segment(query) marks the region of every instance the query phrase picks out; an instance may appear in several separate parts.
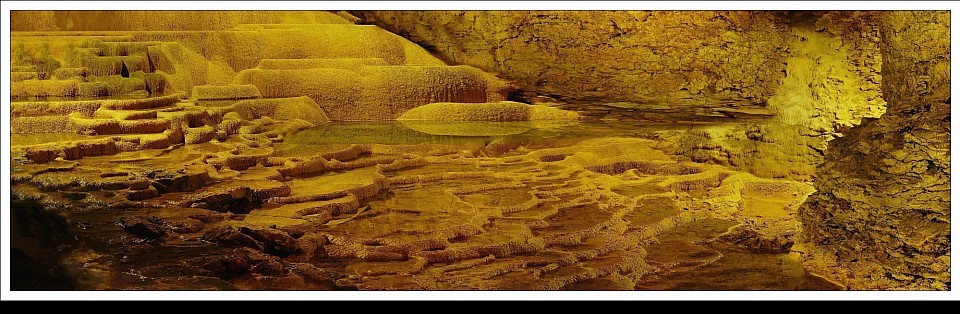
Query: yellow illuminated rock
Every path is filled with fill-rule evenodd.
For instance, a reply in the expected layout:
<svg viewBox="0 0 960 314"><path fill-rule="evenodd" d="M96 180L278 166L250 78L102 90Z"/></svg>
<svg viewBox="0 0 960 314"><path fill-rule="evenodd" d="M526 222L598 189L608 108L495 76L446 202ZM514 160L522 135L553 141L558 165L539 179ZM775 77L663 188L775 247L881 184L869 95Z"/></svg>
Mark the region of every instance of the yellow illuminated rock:
<svg viewBox="0 0 960 314"><path fill-rule="evenodd" d="M844 137L831 142L823 163L817 169L816 193L807 200L800 213L804 228L804 262L826 277L855 289L950 290L950 113L949 52L950 14L939 11L898 11L880 15L883 44L883 95L888 104L887 112L878 119L863 124L844 133Z"/></svg>
<svg viewBox="0 0 960 314"><path fill-rule="evenodd" d="M531 105L514 102L505 101L494 103L433 103L414 108L403 113L397 120L406 121L436 121L440 122L461 121L477 121L500 122L527 121L575 120L579 117L577 113L541 105Z"/></svg>
<svg viewBox="0 0 960 314"><path fill-rule="evenodd" d="M11 15L10 96L12 289L19 290L725 290L949 289L949 14L944 12L640 11L350 11L12 11Z"/></svg>

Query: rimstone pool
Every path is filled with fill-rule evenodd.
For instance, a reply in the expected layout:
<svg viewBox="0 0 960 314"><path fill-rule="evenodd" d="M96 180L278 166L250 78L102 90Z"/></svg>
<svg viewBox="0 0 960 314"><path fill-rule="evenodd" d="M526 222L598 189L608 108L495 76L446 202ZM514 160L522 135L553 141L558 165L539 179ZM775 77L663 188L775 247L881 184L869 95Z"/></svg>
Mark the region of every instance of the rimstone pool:
<svg viewBox="0 0 960 314"><path fill-rule="evenodd" d="M20 290L949 290L949 39L949 12L936 11L348 11L17 11L12 13L10 168L11 288Z"/></svg>

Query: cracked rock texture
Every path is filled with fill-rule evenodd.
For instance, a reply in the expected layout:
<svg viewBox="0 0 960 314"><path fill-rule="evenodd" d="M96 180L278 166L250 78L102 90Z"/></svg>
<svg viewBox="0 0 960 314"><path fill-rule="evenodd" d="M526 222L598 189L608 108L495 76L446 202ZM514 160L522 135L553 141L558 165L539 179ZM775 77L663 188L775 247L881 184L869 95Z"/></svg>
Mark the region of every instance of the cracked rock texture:
<svg viewBox="0 0 960 314"><path fill-rule="evenodd" d="M830 143L824 162L817 170L816 193L801 207L800 216L804 229L805 264L817 272L852 289L950 289L950 13L943 11L897 11L878 14L882 36L883 78L882 91L888 106L886 114L845 132L843 137Z"/></svg>
<svg viewBox="0 0 960 314"><path fill-rule="evenodd" d="M879 47L880 38L876 11L846 11L808 12L804 11L789 13L790 24L786 66L786 76L776 93L767 102L767 106L776 113L778 120L790 125L802 126L810 129L801 134L823 139L816 146L822 150L828 140L835 138L843 130L860 124L863 117L877 118L884 112L885 104L880 94L881 72L881 55Z"/></svg>
<svg viewBox="0 0 960 314"><path fill-rule="evenodd" d="M785 48L790 35L787 31L786 14L781 12L712 11L365 11L355 12L366 23L372 23L419 43L450 63L471 65L516 81L521 89L567 101L653 103L695 105L735 103L760 104L776 92L781 83L787 55Z"/></svg>
<svg viewBox="0 0 960 314"><path fill-rule="evenodd" d="M866 118L878 118L886 108L880 93L881 76L880 37L876 11L729 12L725 11L581 12L363 11L355 13L365 20L419 43L451 64L467 64L497 73L502 78L512 79L521 91L512 97L538 103L544 95L579 111L598 103L602 119L617 119L609 107L640 109L651 106L732 109L750 104L764 106L782 125L774 130L761 130L762 141L744 139L756 126L712 130L711 134L684 133L688 140L679 143L676 152L690 159L737 167L762 177L810 180L828 142Z"/></svg>

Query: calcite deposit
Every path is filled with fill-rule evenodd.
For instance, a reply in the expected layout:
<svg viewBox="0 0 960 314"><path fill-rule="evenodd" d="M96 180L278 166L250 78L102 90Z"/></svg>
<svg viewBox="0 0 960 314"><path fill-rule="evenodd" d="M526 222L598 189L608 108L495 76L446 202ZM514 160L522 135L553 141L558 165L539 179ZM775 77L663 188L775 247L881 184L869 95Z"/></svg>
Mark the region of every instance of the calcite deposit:
<svg viewBox="0 0 960 314"><path fill-rule="evenodd" d="M12 289L21 290L731 290L949 289L949 14L944 12L616 11L17 11L11 13L10 200Z"/></svg>
<svg viewBox="0 0 960 314"><path fill-rule="evenodd" d="M763 103L777 90L783 79L782 70L786 60L785 46L788 41L786 17L781 12L747 11L358 11L357 15L365 21L404 36L436 52L448 62L471 65L516 80L523 89L568 101L651 103L670 105L713 105L729 103Z"/></svg>
<svg viewBox="0 0 960 314"><path fill-rule="evenodd" d="M889 105L886 114L845 132L844 137L831 143L823 163L817 170L817 192L804 204L801 217L805 230L805 243L809 250L808 263L828 274L830 278L856 289L950 289L950 50L950 15L946 12L887 12L879 16L883 46L883 95Z"/></svg>
<svg viewBox="0 0 960 314"><path fill-rule="evenodd" d="M493 103L434 103L417 107L407 111L396 119L403 121L481 121L496 122L529 121L572 120L576 120L580 117L576 112L568 111L543 105L531 105L507 101Z"/></svg>

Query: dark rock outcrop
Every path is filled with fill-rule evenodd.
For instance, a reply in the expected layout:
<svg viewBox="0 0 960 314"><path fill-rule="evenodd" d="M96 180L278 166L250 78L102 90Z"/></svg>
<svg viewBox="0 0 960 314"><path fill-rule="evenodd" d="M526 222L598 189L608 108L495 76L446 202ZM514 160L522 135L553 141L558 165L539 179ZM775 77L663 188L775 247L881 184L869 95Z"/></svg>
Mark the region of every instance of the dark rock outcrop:
<svg viewBox="0 0 960 314"><path fill-rule="evenodd" d="M246 247L254 249L258 251L263 251L264 249L262 245L247 234L241 232L236 228L225 226L209 230L203 235L202 239L206 241L214 243L227 247Z"/></svg>
<svg viewBox="0 0 960 314"><path fill-rule="evenodd" d="M270 254L284 257L297 252L299 248L296 240L286 233L280 230L267 228L258 229L243 227L239 229L240 232L249 236L263 245L264 251Z"/></svg>
<svg viewBox="0 0 960 314"><path fill-rule="evenodd" d="M123 219L117 222L125 231L145 239L157 239L166 235L166 229L163 221L155 217L141 218L143 217L133 217L131 218Z"/></svg>

